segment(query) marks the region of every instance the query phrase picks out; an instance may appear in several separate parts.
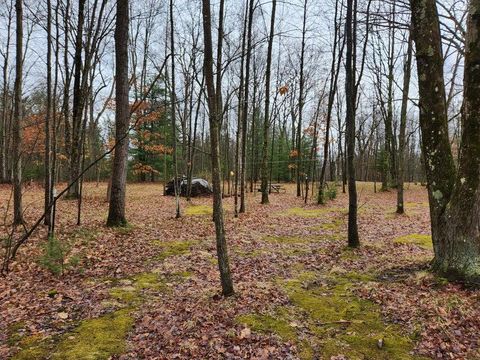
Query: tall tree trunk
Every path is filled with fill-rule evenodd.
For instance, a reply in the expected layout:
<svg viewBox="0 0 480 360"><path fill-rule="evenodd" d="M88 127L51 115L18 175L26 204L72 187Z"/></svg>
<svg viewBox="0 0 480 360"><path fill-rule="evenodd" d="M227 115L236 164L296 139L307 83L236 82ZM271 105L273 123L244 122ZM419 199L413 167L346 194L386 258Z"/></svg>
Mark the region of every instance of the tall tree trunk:
<svg viewBox="0 0 480 360"><path fill-rule="evenodd" d="M241 178L240 172L242 171L242 164L241 166L242 159L243 143L240 145L243 135L243 99L245 87L244 84L244 71L245 55L246 37L248 22L249 5L247 3L245 7L243 29L241 51L240 71L240 75L238 93L237 127L236 138L236 152L234 188L234 215L237 219L239 213L238 202L238 194L239 182Z"/></svg>
<svg viewBox="0 0 480 360"><path fill-rule="evenodd" d="M51 120L52 100L52 96L51 55L52 50L51 25L52 20L51 13L51 1L47 0L47 74L47 97L45 125L45 161L44 165L45 169L44 210L46 214L44 223L47 225L51 225L52 208L50 204L52 201L51 154Z"/></svg>
<svg viewBox="0 0 480 360"><path fill-rule="evenodd" d="M353 33L353 29L355 25L353 20L354 0L347 0L346 21L345 27L346 45L346 61L345 63L346 73L346 145L347 149L346 154L346 164L348 172L348 185L349 205L348 228L348 245L351 247L357 247L360 245L358 233L357 220L357 196L354 161L355 155L355 102L356 98L355 89L355 77L356 67L354 55L355 37Z"/></svg>
<svg viewBox="0 0 480 360"><path fill-rule="evenodd" d="M3 55L4 59L3 64L3 75L2 98L2 117L0 121L0 183L8 182L8 166L7 155L9 151L9 143L7 140L7 131L8 123L7 118L9 118L8 104L9 82L9 73L10 43L11 34L13 18L13 5L8 7L8 18L7 22L5 51Z"/></svg>
<svg viewBox="0 0 480 360"><path fill-rule="evenodd" d="M224 225L224 219L221 188L221 176L219 146L219 134L221 126L221 118L222 114L220 110L222 108L218 102L219 95L215 93L221 91L221 88L215 89L213 70L213 57L212 38L211 21L210 0L202 0L203 25L204 33L204 71L207 90L207 98L209 113L210 131L212 171L214 218L216 233L216 240L218 263L222 288L222 292L224 296L230 296L234 294L233 283L231 277ZM218 46L221 52L223 33L222 23L223 17L224 0L220 0L220 18ZM218 76L217 78L217 86L219 85ZM221 77L221 74L216 75Z"/></svg>
<svg viewBox="0 0 480 360"><path fill-rule="evenodd" d="M340 26L338 23L338 9L339 5L337 1L335 8L335 17L334 21L335 25L334 36L333 50L330 74L330 78L329 93L327 107L325 136L323 161L320 174L318 199L317 200L318 204L322 204L325 202L324 195L325 179L326 167L328 160L328 153L330 134L331 121L335 97L337 90L337 86L343 52L345 42L342 40L342 45L338 54L338 60L337 57L337 50L340 34Z"/></svg>
<svg viewBox="0 0 480 360"><path fill-rule="evenodd" d="M129 8L128 0L117 0L116 11L117 11L115 33L115 57L116 61L115 70L116 85L115 94L116 97L115 124L116 131L115 136L115 140L118 145L115 149L111 181L111 187L109 209L107 224L109 226L125 226L127 222L125 214L125 204L128 150L128 145L129 141L128 136L130 116L129 98L128 63L128 50Z"/></svg>
<svg viewBox="0 0 480 360"><path fill-rule="evenodd" d="M301 191L301 177L302 163L301 159L302 153L302 128L303 118L304 96L305 81L304 76L305 51L306 41L306 31L307 9L307 4L308 0L304 0L303 9L302 37L301 45L300 64L300 76L299 93L298 114L297 137L296 143L297 153L296 181L297 189L297 197L302 196Z"/></svg>
<svg viewBox="0 0 480 360"><path fill-rule="evenodd" d="M70 109L70 95L71 73L69 66L69 59L70 55L69 50L69 36L70 22L69 15L71 10L70 5L70 0L66 0L65 9L63 14L64 22L64 50L63 54L64 66L64 76L63 97L63 101L62 108L64 120L65 153L70 160L72 155L71 148L72 148L71 141Z"/></svg>
<svg viewBox="0 0 480 360"><path fill-rule="evenodd" d="M77 179L79 174L81 157L80 151L81 147L81 136L84 96L84 90L82 87L82 63L83 41L83 31L85 16L85 4L86 0L79 0L78 27L75 42L74 67L73 111L72 118L72 138L70 160L70 167L69 171L70 175L70 182L74 183L69 189L67 197L77 199L79 196L79 183Z"/></svg>
<svg viewBox="0 0 480 360"><path fill-rule="evenodd" d="M411 67L413 52L412 36L409 33L406 58L404 66L404 76L402 96L402 102L400 122L399 144L398 163L397 201L397 208L396 212L402 215L405 211L404 204L404 191L405 157L406 138L407 116L408 98L410 85L411 71Z"/></svg>
<svg viewBox="0 0 480 360"><path fill-rule="evenodd" d="M22 187L22 125L21 125L23 114L22 92L23 70L23 0L16 0L15 6L16 12L16 72L15 81L14 104L13 135L13 170L14 224L23 224Z"/></svg>
<svg viewBox="0 0 480 360"><path fill-rule="evenodd" d="M240 206L239 213L245 213L246 209L246 200L245 196L246 190L246 171L247 167L246 160L246 146L249 98L250 69L252 46L252 31L254 8L254 0L250 0L248 8L247 38L246 41L247 43L245 59L245 81L243 95L242 122L242 136L241 140L242 144L241 158L240 195Z"/></svg>
<svg viewBox="0 0 480 360"><path fill-rule="evenodd" d="M269 202L268 170L268 142L270 123L270 84L271 74L272 56L274 35L275 27L276 5L277 4L276 0L272 0L272 6L270 28L270 32L268 41L267 58L265 88L265 112L263 132L262 162L261 179L261 187L262 195L261 204L268 204Z"/></svg>
<svg viewBox="0 0 480 360"><path fill-rule="evenodd" d="M394 2L391 9L391 14L392 18L389 23L389 39L388 72L388 88L387 111L385 119L385 146L387 154L386 159L388 165L386 170L391 179L391 185L395 186L397 181L397 176L396 171L397 167L396 160L396 147L393 129L393 108L394 96L393 91L394 79L395 47L395 25L394 21L395 17L395 11L396 7Z"/></svg>
<svg viewBox="0 0 480 360"><path fill-rule="evenodd" d="M176 106L175 67L175 44L174 29L173 6L173 0L170 0L170 4L169 8L170 14L170 35L171 57L171 82L171 92L170 96L171 104L170 103L171 109L172 137L173 137L173 163L174 183L174 187L176 210L176 218L181 218L180 205L180 200L179 198L181 190L181 186L183 179L178 179L178 159L177 152L176 117Z"/></svg>
<svg viewBox="0 0 480 360"><path fill-rule="evenodd" d="M448 277L480 283L480 230L479 222L480 200L480 148L478 140L480 133L480 98L478 94L480 81L480 0L471 0L469 6L465 56L463 123L463 129L459 160L459 168L456 172L449 140L446 99L444 83L441 37L438 14L435 0L410 0L413 26L412 35L415 42L420 101L420 120L422 139L422 149L424 155L428 186L433 244L435 256L433 265L436 271Z"/></svg>

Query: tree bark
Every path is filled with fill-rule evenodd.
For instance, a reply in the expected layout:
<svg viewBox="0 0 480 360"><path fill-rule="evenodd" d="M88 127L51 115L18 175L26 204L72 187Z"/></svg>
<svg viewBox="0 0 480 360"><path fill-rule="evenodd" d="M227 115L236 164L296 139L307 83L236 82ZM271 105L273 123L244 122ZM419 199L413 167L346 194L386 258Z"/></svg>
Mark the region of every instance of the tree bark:
<svg viewBox="0 0 480 360"><path fill-rule="evenodd" d="M115 139L118 145L115 149L111 181L109 211L107 223L108 226L125 226L127 222L125 214L125 205L128 151L128 136L130 116L129 100L128 96L129 92L128 71L128 40L129 18L129 8L128 0L117 0L117 12L115 32L115 55L116 63L115 67L116 81L116 87L115 92L116 100Z"/></svg>
<svg viewBox="0 0 480 360"><path fill-rule="evenodd" d="M47 102L46 107L45 130L45 161L44 165L45 169L44 210L47 214L45 217L45 225L51 225L52 208L50 204L52 200L51 153L51 123L52 101L52 96L51 55L52 50L51 37L51 24L52 20L51 15L51 1L47 0L47 70L46 68L47 76Z"/></svg>
<svg viewBox="0 0 480 360"><path fill-rule="evenodd" d="M178 165L177 146L176 123L176 108L175 65L175 43L174 30L173 7L173 0L170 0L170 4L169 8L170 14L170 29L171 63L171 82L172 80L170 97L171 103L171 121L172 127L173 149L173 162L174 184L174 188L176 209L176 213L175 218L181 218L180 205L180 200L179 198L181 189L181 185L183 178L179 181L178 174Z"/></svg>
<svg viewBox="0 0 480 360"><path fill-rule="evenodd" d="M353 22L354 0L347 0L346 21L345 25L346 29L345 33L346 39L346 61L345 63L346 73L346 145L347 149L346 154L346 164L348 172L348 185L349 205L348 228L348 245L351 247L357 247L360 245L358 233L357 220L357 196L354 161L355 155L355 109L356 105L355 76L356 68L354 56L355 38L353 34L354 20Z"/></svg>
<svg viewBox="0 0 480 360"><path fill-rule="evenodd" d="M82 122L84 99L82 84L82 60L83 38L83 31L85 16L84 12L86 0L79 0L78 27L75 42L74 67L74 77L72 127L72 139L70 157L70 180L76 179L79 175L81 158L80 149ZM67 196L73 199L77 199L79 196L79 183L77 180L74 185L70 188Z"/></svg>
<svg viewBox="0 0 480 360"><path fill-rule="evenodd" d="M239 213L245 213L246 209L246 173L247 167L246 160L247 128L248 118L249 96L250 74L250 69L252 45L252 32L254 8L254 0L249 1L248 11L247 36L246 43L247 43L245 59L245 81L243 91L242 125L242 135L241 140L242 144L241 159L240 166L241 164L240 187L240 206Z"/></svg>
<svg viewBox="0 0 480 360"><path fill-rule="evenodd" d="M211 149L212 173L214 219L216 234L216 240L218 263L223 296L230 296L234 294L233 282L231 277L224 225L224 218L221 187L221 176L219 146L219 136L222 113L220 111L221 107L217 101L220 97L215 93L222 90L219 88L215 89L213 70L213 56L210 0L202 0L203 25L204 33L204 72L207 91L207 98L209 114ZM221 47L223 33L223 29L219 25L219 33L218 46ZM223 19L223 12L224 0L220 0L220 14L219 18Z"/></svg>
<svg viewBox="0 0 480 360"><path fill-rule="evenodd" d="M272 0L272 7L270 27L270 32L268 42L267 56L265 88L265 113L263 131L262 163L261 178L261 189L262 195L261 204L269 204L268 172L268 142L270 123L270 83L271 75L272 55L275 26L276 6L276 0Z"/></svg>
<svg viewBox="0 0 480 360"><path fill-rule="evenodd" d="M404 67L404 76L402 96L402 103L400 119L399 147L398 160L398 171L397 194L397 208L396 213L401 214L405 213L404 203L404 194L405 160L406 135L407 119L407 109L410 84L413 47L411 35L409 33L408 39L407 52Z"/></svg>
<svg viewBox="0 0 480 360"><path fill-rule="evenodd" d="M23 224L24 222L23 216L22 195L22 128L21 124L23 115L22 91L23 71L23 0L16 0L15 6L16 10L16 72L15 81L14 104L13 135L13 154L14 162L13 170L14 224Z"/></svg>
<svg viewBox="0 0 480 360"><path fill-rule="evenodd" d="M479 222L480 202L480 146L478 139L480 132L480 98L478 94L480 81L480 0L471 0L469 6L465 56L463 122L463 129L458 173L455 168L448 133L447 107L444 83L443 64L439 18L435 0L410 0L413 26L412 35L415 42L420 101L420 121L422 137L422 148L424 156L428 185L433 245L435 255L433 266L436 271L445 276L479 284L480 280L480 226Z"/></svg>
<svg viewBox="0 0 480 360"><path fill-rule="evenodd" d="M301 171L302 163L301 159L302 153L302 127L303 119L304 97L304 90L305 86L304 71L305 55L306 31L307 9L307 4L308 0L304 0L303 9L302 36L301 46L300 63L300 75L298 113L297 138L296 142L297 154L296 180L297 190L297 197L301 197Z"/></svg>

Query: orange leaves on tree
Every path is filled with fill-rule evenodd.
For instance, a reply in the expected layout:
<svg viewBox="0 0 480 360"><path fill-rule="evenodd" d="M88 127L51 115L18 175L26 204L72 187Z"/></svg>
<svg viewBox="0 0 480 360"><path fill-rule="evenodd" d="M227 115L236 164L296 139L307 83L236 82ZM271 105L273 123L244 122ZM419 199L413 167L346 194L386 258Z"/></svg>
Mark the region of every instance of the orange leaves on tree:
<svg viewBox="0 0 480 360"><path fill-rule="evenodd" d="M148 165L140 164L142 163L138 163L133 166L133 172L135 175L146 174L158 174L159 172L152 167Z"/></svg>
<svg viewBox="0 0 480 360"><path fill-rule="evenodd" d="M290 151L289 156L290 158L294 158L298 157L299 153L297 149L294 149Z"/></svg>
<svg viewBox="0 0 480 360"><path fill-rule="evenodd" d="M281 96L283 96L287 94L289 90L289 89L288 85L284 85L280 87L279 87L278 91Z"/></svg>

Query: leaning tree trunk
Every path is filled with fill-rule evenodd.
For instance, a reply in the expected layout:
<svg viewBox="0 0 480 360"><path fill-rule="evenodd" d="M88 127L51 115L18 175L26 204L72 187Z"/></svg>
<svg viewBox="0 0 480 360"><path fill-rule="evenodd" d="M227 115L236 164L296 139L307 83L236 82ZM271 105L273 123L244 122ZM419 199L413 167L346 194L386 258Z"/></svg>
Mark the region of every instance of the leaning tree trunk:
<svg viewBox="0 0 480 360"><path fill-rule="evenodd" d="M480 202L480 146L478 140L480 133L480 98L478 94L480 81L480 0L470 0L465 55L463 126L462 141L460 150L458 174L456 173L448 133L447 109L444 82L440 26L435 0L410 0L413 26L412 35L416 45L416 54L420 101L420 121L422 137L422 148L425 159L431 218L432 237L435 256L433 264L436 271L450 278L454 278L478 283L480 279L480 226L479 222Z"/></svg>
<svg viewBox="0 0 480 360"><path fill-rule="evenodd" d="M117 0L117 12L115 33L116 81L116 110L115 128L116 126L115 140L118 145L115 149L111 182L110 193L109 213L107 223L108 226L123 226L127 224L125 213L125 201L127 170L128 144L128 137L130 114L129 102L128 95L129 91L128 72L128 29L129 17L128 0Z"/></svg>
<svg viewBox="0 0 480 360"><path fill-rule="evenodd" d="M23 0L16 0L15 9L16 7L16 72L15 81L14 104L13 135L13 156L14 158L13 167L14 213L14 224L23 224L22 189L22 128L21 124L22 118L22 88L23 66Z"/></svg>

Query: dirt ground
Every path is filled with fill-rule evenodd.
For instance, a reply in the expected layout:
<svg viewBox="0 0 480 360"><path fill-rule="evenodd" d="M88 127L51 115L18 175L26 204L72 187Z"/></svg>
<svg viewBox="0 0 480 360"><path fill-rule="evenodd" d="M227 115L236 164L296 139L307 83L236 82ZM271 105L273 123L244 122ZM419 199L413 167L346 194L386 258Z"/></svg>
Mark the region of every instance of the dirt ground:
<svg viewBox="0 0 480 360"><path fill-rule="evenodd" d="M324 206L306 205L294 195L294 186L287 185L287 193L271 194L269 206L259 205L260 193L248 194L247 213L233 218L233 197L225 199L226 230L236 296L224 299L220 294L213 224L211 220L211 199L181 200L183 218L175 219L174 198L162 196L163 188L161 184L129 184L126 214L130 225L119 230L104 227L107 215L106 184L86 184L81 226L76 226L76 201L59 201L56 238L63 248L63 274L54 275L43 266L46 230L42 227L21 249L7 276L0 279L0 358L28 359L360 359L480 359L480 292L435 276L428 271L432 254L427 193L424 188L411 184L406 189L406 215L395 215L396 192L373 193L373 184L359 183L359 225L361 248L354 250L346 248L347 197L337 187L338 197ZM33 185L25 190L26 221L31 225L40 214L42 207L42 189ZM10 189L2 185L0 189L0 213L2 220L9 204ZM8 228L0 227L0 237L5 237Z"/></svg>

